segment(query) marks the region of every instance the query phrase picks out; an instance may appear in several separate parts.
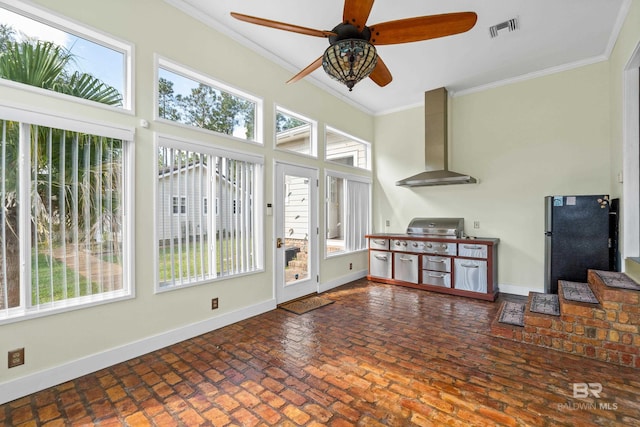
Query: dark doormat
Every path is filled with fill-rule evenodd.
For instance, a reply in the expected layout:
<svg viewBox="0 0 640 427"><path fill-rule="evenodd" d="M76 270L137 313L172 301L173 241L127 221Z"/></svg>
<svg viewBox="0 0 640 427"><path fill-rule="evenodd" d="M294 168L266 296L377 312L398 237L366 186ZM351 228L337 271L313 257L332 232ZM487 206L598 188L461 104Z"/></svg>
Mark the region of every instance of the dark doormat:
<svg viewBox="0 0 640 427"><path fill-rule="evenodd" d="M311 296L302 299L289 302L279 305L278 307L291 312L298 314L303 314L318 308L334 303L334 301L320 296Z"/></svg>
<svg viewBox="0 0 640 427"><path fill-rule="evenodd" d="M597 304L599 303L598 299L594 295L590 287L587 283L564 281L560 280L560 288L562 291L563 295L566 300L586 303Z"/></svg>
<svg viewBox="0 0 640 427"><path fill-rule="evenodd" d="M513 302L505 302L504 304L498 321L501 323L509 324L517 326L524 326L524 320L525 304Z"/></svg>
<svg viewBox="0 0 640 427"><path fill-rule="evenodd" d="M547 294L532 292L532 299L530 307L530 311L543 314L559 316L560 314L559 299L557 294Z"/></svg>

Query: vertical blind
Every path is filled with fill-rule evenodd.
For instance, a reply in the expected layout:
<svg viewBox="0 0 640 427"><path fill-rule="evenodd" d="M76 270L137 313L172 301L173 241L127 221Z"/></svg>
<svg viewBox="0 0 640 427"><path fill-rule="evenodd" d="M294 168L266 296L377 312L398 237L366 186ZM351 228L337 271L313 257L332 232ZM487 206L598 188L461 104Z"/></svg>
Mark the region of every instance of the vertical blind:
<svg viewBox="0 0 640 427"><path fill-rule="evenodd" d="M7 120L1 121L0 162L0 309L5 309L3 316L9 316L8 309L22 307L23 313L29 310L44 310L75 305L114 297L113 291L129 292L124 280L124 203L125 143L121 139L77 131ZM21 265L31 266L25 270L20 269Z"/></svg>
<svg viewBox="0 0 640 427"><path fill-rule="evenodd" d="M260 245L262 241L257 222L261 217L256 214L256 193L262 186L262 164L250 158L236 158L230 153L204 153L196 147L173 146L163 143L158 150L160 167L158 175L156 220L158 243L159 284L161 289L183 286L218 277L234 275L258 270L262 265ZM209 200L214 201L214 209L209 209Z"/></svg>
<svg viewBox="0 0 640 427"><path fill-rule="evenodd" d="M351 180L346 180L346 212L347 210L346 221L347 225L345 239L345 246L348 251L355 251L367 248L365 236L370 231L370 184L363 182Z"/></svg>

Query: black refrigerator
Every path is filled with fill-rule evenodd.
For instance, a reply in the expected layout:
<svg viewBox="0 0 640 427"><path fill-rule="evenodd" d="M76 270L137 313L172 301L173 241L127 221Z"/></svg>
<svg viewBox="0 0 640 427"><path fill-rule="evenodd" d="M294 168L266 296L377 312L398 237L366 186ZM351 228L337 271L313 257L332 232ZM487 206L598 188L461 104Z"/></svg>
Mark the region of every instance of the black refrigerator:
<svg viewBox="0 0 640 427"><path fill-rule="evenodd" d="M617 242L613 241L617 233L617 211L611 208L612 204L607 195L579 195L577 196L545 196L545 269L544 284L546 293L558 293L558 280L565 280L577 282L586 282L588 269L615 271Z"/></svg>

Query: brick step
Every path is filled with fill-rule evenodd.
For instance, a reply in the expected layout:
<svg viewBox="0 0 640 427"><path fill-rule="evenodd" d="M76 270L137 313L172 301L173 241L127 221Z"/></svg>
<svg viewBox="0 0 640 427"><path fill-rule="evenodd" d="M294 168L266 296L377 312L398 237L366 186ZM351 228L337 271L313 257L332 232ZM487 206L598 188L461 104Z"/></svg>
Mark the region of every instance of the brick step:
<svg viewBox="0 0 640 427"><path fill-rule="evenodd" d="M503 306L491 326L491 332L494 336L531 344L610 363L640 369L640 286L636 289L637 284L622 273L603 272L589 269L588 283L560 281L558 285L559 293L554 297L534 292L530 292L524 314L524 328L498 322ZM561 315L551 315L531 311L532 301L544 295L542 306L553 306L556 297ZM585 290L586 285L599 302L595 302ZM629 289L611 287L612 282Z"/></svg>
<svg viewBox="0 0 640 427"><path fill-rule="evenodd" d="M306 270L307 265L307 261L305 260L291 260L293 261L289 261L288 265L290 268L294 268L299 269Z"/></svg>
<svg viewBox="0 0 640 427"><path fill-rule="evenodd" d="M640 285L624 273L595 270L588 270L588 281L595 295L601 303L609 302L636 305L640 304Z"/></svg>
<svg viewBox="0 0 640 427"><path fill-rule="evenodd" d="M491 329L492 335L517 341L522 341L523 335L524 326L521 326L508 323L503 323L501 320L501 316L508 302L504 301L499 310L497 315L492 322Z"/></svg>
<svg viewBox="0 0 640 427"><path fill-rule="evenodd" d="M527 312L537 314L559 316L560 312L559 298L557 294L547 294L536 292L530 292L527 304Z"/></svg>
<svg viewBox="0 0 640 427"><path fill-rule="evenodd" d="M567 289L571 289L571 286L582 285L591 289L590 283L579 283L560 280L558 286L558 295L562 319L565 321L573 322L575 321L574 317L580 317L585 319L604 318L604 312L599 301L597 302L589 302L577 301L569 298L575 297L575 295L570 295Z"/></svg>

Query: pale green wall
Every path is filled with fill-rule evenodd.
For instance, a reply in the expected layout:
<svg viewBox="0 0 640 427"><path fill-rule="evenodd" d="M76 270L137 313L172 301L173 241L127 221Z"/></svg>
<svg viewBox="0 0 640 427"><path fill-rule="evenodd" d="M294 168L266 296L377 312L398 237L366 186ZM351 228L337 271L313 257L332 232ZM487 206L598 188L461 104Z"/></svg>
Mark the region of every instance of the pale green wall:
<svg viewBox="0 0 640 427"><path fill-rule="evenodd" d="M0 384L95 354L273 299L273 217L265 217L265 272L156 295L153 280L154 263L153 238L154 131L204 141L238 150L245 150L265 157L265 203L273 202L273 161L277 159L318 167L323 177L322 161L273 151L273 125L276 103L318 121L322 139L325 124L367 141L373 141L373 118L305 81L290 85L284 85L293 73L276 65L160 0L61 0L55 2L40 0L40 4L59 14L135 45L135 114L109 111L6 87L0 87L3 100L128 127L136 127L135 148L136 197L135 232L135 299L0 326ZM258 146L153 121L154 54L160 55L262 98L265 109L264 147ZM335 281L367 268L367 255L363 252L320 261L321 284ZM27 364L9 370L5 359L6 351L25 346ZM214 297L219 297L220 309L212 313L209 301ZM140 118L151 122L150 129L137 128ZM332 164L331 169L351 171ZM321 210L320 225L325 218ZM349 271L349 263L353 263L353 271Z"/></svg>
<svg viewBox="0 0 640 427"><path fill-rule="evenodd" d="M555 194L606 194L610 191L608 63L602 63L467 95L450 98L449 169L479 178L480 184L408 188L395 186L395 181L418 172L424 168L424 131L423 108L416 108L376 118L376 139L374 149L374 169L376 173L374 223L377 231L402 232L412 217L464 217L467 235L500 238L499 255L499 283L512 292L543 289L544 244L543 233L543 197ZM480 221L480 229L473 229L473 221ZM392 227L383 226L388 218Z"/></svg>

